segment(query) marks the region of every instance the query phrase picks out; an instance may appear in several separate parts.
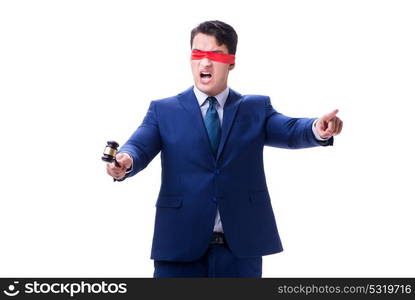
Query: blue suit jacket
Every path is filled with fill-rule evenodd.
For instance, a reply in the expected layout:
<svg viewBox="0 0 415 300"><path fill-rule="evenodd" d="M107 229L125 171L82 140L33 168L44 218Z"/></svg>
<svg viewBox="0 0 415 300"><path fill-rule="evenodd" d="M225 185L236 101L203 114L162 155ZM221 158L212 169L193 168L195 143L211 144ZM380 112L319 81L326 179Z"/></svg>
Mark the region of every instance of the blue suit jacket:
<svg viewBox="0 0 415 300"><path fill-rule="evenodd" d="M192 87L175 96L151 102L149 109L142 123L119 152L126 152L132 156L134 163L132 172L126 176L129 177L144 169L161 150L162 177L160 190L156 205L156 214L151 259L174 261L190 261L201 257L208 247L211 238L217 208L219 209L224 233L231 251L238 257L254 257L280 252L282 248L268 191L263 166L263 149L265 145L293 149L333 144L333 138L326 142L320 142L315 139L311 127L314 119L302 118L290 118L275 111L271 105L269 97L257 95L242 95L231 89L224 108L221 140L216 157L212 153L199 105Z"/></svg>

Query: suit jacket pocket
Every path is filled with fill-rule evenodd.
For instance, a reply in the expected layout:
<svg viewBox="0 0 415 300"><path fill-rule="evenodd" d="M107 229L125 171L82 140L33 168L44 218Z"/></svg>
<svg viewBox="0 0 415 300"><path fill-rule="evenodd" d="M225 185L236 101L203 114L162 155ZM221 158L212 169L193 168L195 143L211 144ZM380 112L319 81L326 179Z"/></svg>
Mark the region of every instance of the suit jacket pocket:
<svg viewBox="0 0 415 300"><path fill-rule="evenodd" d="M258 121L259 120L257 116L248 114L244 114L244 115L239 116L235 119L235 123L246 123L246 122L250 123L254 123Z"/></svg>
<svg viewBox="0 0 415 300"><path fill-rule="evenodd" d="M182 204L183 197L179 196L180 197L164 196L159 196L156 203L156 207L171 208L179 208L183 205Z"/></svg>
<svg viewBox="0 0 415 300"><path fill-rule="evenodd" d="M259 205L264 204L271 201L268 193L265 189L265 191L251 192L249 194L249 199L252 205Z"/></svg>

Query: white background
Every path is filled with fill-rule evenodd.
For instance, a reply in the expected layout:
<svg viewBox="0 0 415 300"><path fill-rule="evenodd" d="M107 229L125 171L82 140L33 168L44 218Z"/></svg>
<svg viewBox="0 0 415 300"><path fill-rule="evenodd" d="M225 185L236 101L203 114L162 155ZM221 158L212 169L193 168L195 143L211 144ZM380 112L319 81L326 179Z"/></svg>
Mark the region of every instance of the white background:
<svg viewBox="0 0 415 300"><path fill-rule="evenodd" d="M152 277L153 265L150 256L156 200L160 183L160 155L146 169L123 183L112 183L100 158L107 140L125 141L142 121L151 100L174 95L193 85L189 62L190 48L190 30L204 20L218 19L231 24L239 34L236 69L230 73L229 86L244 94L263 94L271 96L274 108L291 117L318 117L336 108L344 122L343 133L335 139L335 147L292 150L265 148L265 158L267 181L284 249L282 253L264 257L263 277L340 276L415 276L414 160L413 156L415 81L415 5L412 1L105 1L0 1L0 154L2 159L0 177L0 276L91 276Z"/></svg>

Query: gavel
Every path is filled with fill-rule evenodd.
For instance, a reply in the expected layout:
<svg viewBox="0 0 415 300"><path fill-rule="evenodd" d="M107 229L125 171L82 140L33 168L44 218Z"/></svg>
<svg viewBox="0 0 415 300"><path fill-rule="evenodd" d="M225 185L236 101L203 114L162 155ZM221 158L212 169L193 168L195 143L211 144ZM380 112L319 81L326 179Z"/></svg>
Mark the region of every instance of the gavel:
<svg viewBox="0 0 415 300"><path fill-rule="evenodd" d="M117 153L119 145L117 142L113 141L107 141L107 144L104 150L102 158L103 161L110 163L114 162L115 164L115 166L120 167L119 163L117 162L115 157Z"/></svg>

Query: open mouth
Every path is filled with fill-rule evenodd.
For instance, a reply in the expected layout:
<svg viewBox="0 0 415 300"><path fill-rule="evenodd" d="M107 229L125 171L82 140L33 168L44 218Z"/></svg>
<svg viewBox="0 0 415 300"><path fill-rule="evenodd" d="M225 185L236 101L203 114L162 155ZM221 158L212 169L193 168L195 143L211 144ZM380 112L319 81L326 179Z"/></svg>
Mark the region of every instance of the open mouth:
<svg viewBox="0 0 415 300"><path fill-rule="evenodd" d="M207 84L211 81L212 77L212 74L210 72L206 72L202 71L204 72L200 72L201 83L206 84Z"/></svg>
<svg viewBox="0 0 415 300"><path fill-rule="evenodd" d="M211 73L207 72L200 72L200 77L203 78L211 78L212 77Z"/></svg>

